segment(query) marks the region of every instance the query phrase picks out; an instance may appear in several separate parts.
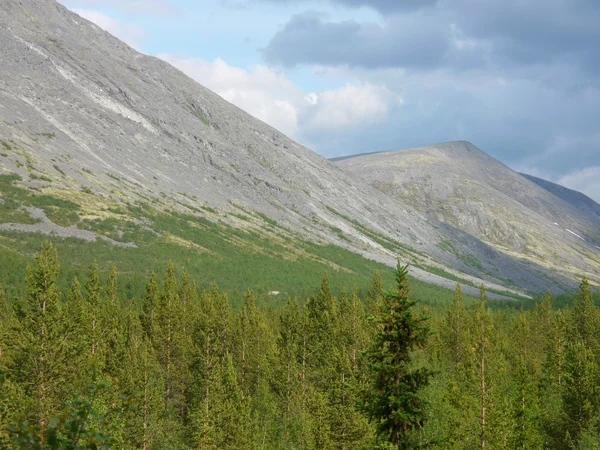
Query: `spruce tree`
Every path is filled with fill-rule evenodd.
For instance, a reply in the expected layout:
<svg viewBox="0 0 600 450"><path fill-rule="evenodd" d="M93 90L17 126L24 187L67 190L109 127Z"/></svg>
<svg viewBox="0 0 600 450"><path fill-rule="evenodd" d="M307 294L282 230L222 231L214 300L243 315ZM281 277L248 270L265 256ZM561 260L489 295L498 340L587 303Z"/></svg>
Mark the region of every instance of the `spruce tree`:
<svg viewBox="0 0 600 450"><path fill-rule="evenodd" d="M150 278L145 287L145 291L142 300L141 322L145 332L150 337L152 334L155 323L155 317L159 296L159 285L157 279L156 273L152 271Z"/></svg>
<svg viewBox="0 0 600 450"><path fill-rule="evenodd" d="M562 407L563 443L572 448L577 448L582 434L590 429L593 424L595 416L598 412L600 400L600 391L598 387L600 382L599 368L596 360L596 356L582 339L569 344L566 352L564 376L564 385L562 391Z"/></svg>
<svg viewBox="0 0 600 450"><path fill-rule="evenodd" d="M427 317L415 317L414 307L417 302L409 297L408 267L402 267L399 262L395 272L398 291L387 293L376 318L377 332L373 346L366 352L372 383L370 389L366 392L361 408L376 425L378 436L398 449L408 449L417 447L414 431L422 428L424 424L424 402L421 396L421 390L428 385L432 372L425 368L414 368L413 351L426 345L430 332L427 326Z"/></svg>
<svg viewBox="0 0 600 450"><path fill-rule="evenodd" d="M13 313L2 285L0 285L0 374L5 372L7 364L7 348L8 339L12 325Z"/></svg>
<svg viewBox="0 0 600 450"><path fill-rule="evenodd" d="M442 341L449 357L455 369L463 362L468 351L468 328L469 330L468 315L464 303L464 298L460 284L457 283L452 304L447 314L442 334Z"/></svg>
<svg viewBox="0 0 600 450"><path fill-rule="evenodd" d="M105 330L103 328L101 284L98 266L96 260L94 260L88 279L85 285L86 297L85 295L86 304L85 309L86 313L85 324L85 329L82 335L82 340L87 344L87 348L84 353L87 357L87 363L90 380L96 381L100 375L104 367L105 348L104 345Z"/></svg>
<svg viewBox="0 0 600 450"><path fill-rule="evenodd" d="M365 306L368 315L373 315L378 314L379 310L383 301L385 295L383 283L381 276L379 271L376 271L373 278L369 289L367 295Z"/></svg>
<svg viewBox="0 0 600 450"><path fill-rule="evenodd" d="M82 294L81 285L78 278L74 277L71 283L66 299L64 310L64 321L69 326L71 335L75 338L69 341L74 357L70 369L74 373L78 374L74 387L76 391L83 393L89 386L91 380L86 375L89 363L87 349L87 343L84 338L87 332L86 309L86 305Z"/></svg>
<svg viewBox="0 0 600 450"><path fill-rule="evenodd" d="M529 324L529 314L521 310L511 334L512 339L515 345L511 352L512 359L511 420L512 430L509 441L513 448L535 449L543 447L543 438L541 432L541 418L538 393L538 361L536 361L535 334Z"/></svg>
<svg viewBox="0 0 600 450"><path fill-rule="evenodd" d="M294 300L289 299L279 317L279 336L277 340L277 363L273 385L278 402L281 419L281 443L284 448L312 448L312 437L310 431L310 418L307 407L308 389L308 383L305 376L306 322L306 311Z"/></svg>
<svg viewBox="0 0 600 450"><path fill-rule="evenodd" d="M336 299L331 290L328 273L325 272L318 294L311 297L306 306L307 312L306 341L307 347L304 351L303 369L310 382L322 389L326 389L333 373L329 356L332 352L339 333L339 310Z"/></svg>
<svg viewBox="0 0 600 450"><path fill-rule="evenodd" d="M572 312L572 331L571 335L576 336L576 340L581 340L588 348L597 353L600 349L600 310L593 301L588 279L584 277L579 286ZM600 353L597 360L600 362Z"/></svg>
<svg viewBox="0 0 600 450"><path fill-rule="evenodd" d="M480 445L483 450L488 443L486 434L488 430L486 419L489 421L488 414L489 416L488 406L490 402L488 394L490 389L489 376L489 365L486 373L486 364L488 360L489 349L487 347L489 343L490 325L490 317L487 311L487 301L486 290L482 283L480 290L480 294L479 305L475 308L474 332L476 347L476 355L479 372L479 384L480 406L479 422L480 430Z"/></svg>
<svg viewBox="0 0 600 450"><path fill-rule="evenodd" d="M118 290L118 278L116 266L113 264L109 272L107 283L104 290L105 300L102 305L102 327L105 338L106 351L105 358L105 371L111 376L116 376L125 356L126 339L124 325L124 319L127 315L127 312L119 297Z"/></svg>
<svg viewBox="0 0 600 450"><path fill-rule="evenodd" d="M173 262L170 260L165 275L161 294L155 308L151 338L159 361L165 374L165 387L164 400L167 413L183 416L186 412L185 398L189 381L188 364L186 360L189 356L191 341L190 335L185 332L186 310L178 294L176 277Z"/></svg>
<svg viewBox="0 0 600 450"><path fill-rule="evenodd" d="M229 303L226 295L221 293L215 284L211 288L202 292L199 303L199 314L192 330L192 336L194 348L194 355L192 367L192 378L195 382L191 388L191 428L196 446L203 449L214 448L217 437L215 426L216 415L219 407L221 387L222 363L231 348L231 332L230 327L231 313Z"/></svg>
<svg viewBox="0 0 600 450"><path fill-rule="evenodd" d="M58 290L56 284L59 273L58 253L51 243L46 241L36 258L34 267L29 266L27 270L27 296L19 316L20 323L19 332L21 339L15 355L14 362L10 370L14 377L23 387L31 403L29 412L35 420L41 433L45 433L51 416L58 411L64 395L68 395L69 377L74 375L64 369L69 366L72 357L68 343L72 337L65 328L61 315L61 307Z"/></svg>
<svg viewBox="0 0 600 450"><path fill-rule="evenodd" d="M119 389L125 400L125 413L124 418L127 430L125 443L132 448L147 450L160 447L171 439L164 437L170 431L165 428L163 419L165 414L163 391L164 384L163 373L155 355L152 345L144 331L136 311L132 309L127 315L128 326L127 343L119 374Z"/></svg>

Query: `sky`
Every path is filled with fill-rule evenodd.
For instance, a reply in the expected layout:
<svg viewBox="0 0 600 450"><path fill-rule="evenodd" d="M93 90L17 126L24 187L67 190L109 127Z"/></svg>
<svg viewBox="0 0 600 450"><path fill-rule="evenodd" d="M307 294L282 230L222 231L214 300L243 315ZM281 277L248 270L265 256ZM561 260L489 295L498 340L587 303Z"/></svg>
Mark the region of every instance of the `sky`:
<svg viewBox="0 0 600 450"><path fill-rule="evenodd" d="M600 0L141 0L60 0L64 5L113 34L141 52L164 59L221 96L325 157L415 147L452 140L467 140L512 168L582 191L600 203Z"/></svg>

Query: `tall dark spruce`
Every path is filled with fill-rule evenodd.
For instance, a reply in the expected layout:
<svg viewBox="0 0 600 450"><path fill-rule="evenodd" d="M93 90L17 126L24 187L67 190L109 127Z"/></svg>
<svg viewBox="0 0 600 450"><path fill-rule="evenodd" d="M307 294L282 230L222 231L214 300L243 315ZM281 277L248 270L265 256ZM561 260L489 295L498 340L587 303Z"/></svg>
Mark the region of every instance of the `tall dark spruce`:
<svg viewBox="0 0 600 450"><path fill-rule="evenodd" d="M425 346L430 333L425 316L417 317L413 309L417 302L409 297L408 266L402 267L399 262L395 274L398 290L387 293L376 317L377 333L370 349L365 354L369 362L369 370L372 382L364 394L364 400L360 407L376 425L378 437L383 445L397 449L419 448L415 432L423 427L425 415L424 410L424 402L420 395L421 389L428 385L432 372L425 368L414 368L413 355L414 351Z"/></svg>

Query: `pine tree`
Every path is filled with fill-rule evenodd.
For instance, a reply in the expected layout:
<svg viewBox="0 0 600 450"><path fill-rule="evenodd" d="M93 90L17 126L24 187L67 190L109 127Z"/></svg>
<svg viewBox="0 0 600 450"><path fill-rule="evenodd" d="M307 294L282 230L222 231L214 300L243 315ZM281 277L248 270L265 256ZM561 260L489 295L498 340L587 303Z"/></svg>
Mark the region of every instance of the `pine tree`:
<svg viewBox="0 0 600 450"><path fill-rule="evenodd" d="M512 373L512 393L511 397L512 403L511 413L512 431L510 438L511 448L534 449L543 447L543 438L541 432L541 417L539 405L537 376L538 365L536 359L536 353L534 334L528 319L528 314L521 310L518 317L516 325L511 334L515 347L512 351L514 361Z"/></svg>
<svg viewBox="0 0 600 450"><path fill-rule="evenodd" d="M16 318L1 285L0 286L0 448L8 448L10 439L9 434L9 425L11 413L16 413L12 410L11 405L16 400L11 394L11 390L10 381L6 379L7 372L13 363L9 351L10 345L15 341L14 330L16 326Z"/></svg>
<svg viewBox="0 0 600 450"><path fill-rule="evenodd" d="M587 347L597 353L600 349L600 310L593 301L588 279L584 277L579 286L572 312L572 326L573 330L571 334L576 336L576 340L581 340ZM600 353L598 359L600 363Z"/></svg>
<svg viewBox="0 0 600 450"><path fill-rule="evenodd" d="M600 391L598 387L600 383L600 376L596 356L582 339L569 344L566 354L564 377L564 384L562 392L563 407L562 412L563 435L564 443L573 448L577 448L582 434L592 426L594 418L598 411L600 400Z"/></svg>
<svg viewBox="0 0 600 450"><path fill-rule="evenodd" d="M12 308L9 303L2 285L0 285L0 374L5 372L7 365L7 349L6 349L11 327L12 329L13 315Z"/></svg>
<svg viewBox="0 0 600 450"><path fill-rule="evenodd" d="M273 385L281 413L281 438L282 446L286 448L313 448L309 414L307 409L308 383L305 376L306 364L305 352L306 348L306 337L305 328L307 320L305 309L301 308L297 301L288 299L285 307L279 316L279 336L277 340L277 368Z"/></svg>
<svg viewBox="0 0 600 450"><path fill-rule="evenodd" d="M144 330L148 336L151 336L155 323L156 308L158 303L160 289L158 283L156 273L152 272L149 280L145 287L145 292L142 301L142 307L141 320Z"/></svg>
<svg viewBox="0 0 600 450"><path fill-rule="evenodd" d="M442 342L455 368L457 368L465 359L468 348L468 341L469 337L467 336L469 327L468 316L464 303L464 298L460 284L457 284L452 304L447 314L442 334Z"/></svg>
<svg viewBox="0 0 600 450"><path fill-rule="evenodd" d="M57 253L51 243L46 242L36 258L34 266L27 269L27 296L19 316L19 333L21 337L20 346L14 357L14 363L10 369L16 381L20 383L31 402L29 413L34 417L41 433L44 433L51 417L57 410L70 383L69 376L73 375L64 369L69 366L72 357L68 340L72 338L67 332L61 319L61 307L56 283L59 275L59 265Z"/></svg>
<svg viewBox="0 0 600 450"><path fill-rule="evenodd" d="M477 356L479 365L480 375L480 419L479 423L480 427L480 441L482 450L486 445L486 411L489 400L486 396L490 384L486 385L486 346L488 343L489 326L488 319L488 314L486 310L486 292L483 283L480 290L480 303L477 312L475 322L475 326L479 328L476 332L478 336L477 349Z"/></svg>
<svg viewBox="0 0 600 450"><path fill-rule="evenodd" d="M366 362L364 358L361 358L361 352L367 348L371 337L369 329L370 327L363 304L358 296L357 287L355 285L347 302L343 302L343 309L341 306L342 342L346 347L353 377L361 378L360 375L366 373Z"/></svg>
<svg viewBox="0 0 600 450"><path fill-rule="evenodd" d="M70 329L70 334L75 338L70 340L71 350L74 356L70 370L79 375L76 380L74 387L76 391L82 393L89 387L90 379L85 375L88 368L87 342L82 338L86 336L87 327L86 306L82 293L81 286L78 278L74 276L68 291L64 308L63 319Z"/></svg>
<svg viewBox="0 0 600 450"><path fill-rule="evenodd" d="M164 381L162 371L155 355L152 345L144 331L136 311L132 308L127 314L128 327L127 344L119 375L119 386L120 392L126 400L125 414L124 418L127 428L125 442L133 448L148 450L152 448L157 448L171 440L164 435L170 431L163 428L164 406Z"/></svg>
<svg viewBox="0 0 600 450"><path fill-rule="evenodd" d="M102 305L101 286L98 266L96 260L94 260L88 279L85 285L86 297L85 295L86 304L85 309L86 313L85 324L85 329L82 334L82 340L87 343L87 348L84 354L87 355L87 363L91 381L95 381L102 371L104 367L105 348L104 347L104 334L102 319Z"/></svg>
<svg viewBox="0 0 600 450"><path fill-rule="evenodd" d="M152 332L151 338L159 361L165 374L165 388L164 399L166 412L183 416L186 412L185 398L189 383L188 365L186 361L190 352L191 340L189 335L185 333L186 311L177 290L177 281L172 260L168 265L165 275L161 294L155 307Z"/></svg>
<svg viewBox="0 0 600 450"><path fill-rule="evenodd" d="M123 319L128 314L119 297L118 290L118 278L116 265L112 264L105 289L105 300L102 305L102 329L104 330L106 350L105 361L105 370L109 375L114 377L118 372L124 358L126 349L126 340Z"/></svg>
<svg viewBox="0 0 600 450"><path fill-rule="evenodd" d="M221 373L222 363L231 348L231 338L230 321L231 312L226 294L221 294L217 286L213 285L210 289L201 293L199 304L199 313L192 332L192 337L195 350L195 355L192 370L192 377L195 381L191 391L191 427L197 447L204 449L215 448L216 437L215 420L215 415L219 407L219 394L221 387Z"/></svg>
<svg viewBox="0 0 600 450"><path fill-rule="evenodd" d="M333 350L339 331L339 310L336 299L331 291L328 274L325 272L319 291L316 296L310 298L306 306L307 311L306 338L303 359L303 372L314 385L322 389L327 389L332 372L329 356Z"/></svg>
<svg viewBox="0 0 600 450"><path fill-rule="evenodd" d="M374 315L378 314L380 308L383 302L385 296L383 282L379 271L376 271L374 276L366 298L365 309L368 315Z"/></svg>
<svg viewBox="0 0 600 450"><path fill-rule="evenodd" d="M368 359L372 382L371 388L365 394L365 398L361 408L376 425L378 436L398 449L415 448L414 431L422 428L424 424L424 403L420 396L420 392L429 382L432 372L425 368L413 369L413 350L425 347L430 331L426 324L427 317L415 317L413 310L416 301L409 298L408 269L398 264L395 274L398 288L398 292L390 292L385 296L383 304L376 319L377 331L373 345L366 353Z"/></svg>

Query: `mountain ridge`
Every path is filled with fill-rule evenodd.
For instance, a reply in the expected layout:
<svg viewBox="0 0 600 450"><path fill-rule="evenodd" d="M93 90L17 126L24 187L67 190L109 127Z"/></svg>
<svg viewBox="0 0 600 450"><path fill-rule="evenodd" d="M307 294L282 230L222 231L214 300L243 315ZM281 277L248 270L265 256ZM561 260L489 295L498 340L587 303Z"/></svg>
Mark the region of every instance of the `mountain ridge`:
<svg viewBox="0 0 600 450"><path fill-rule="evenodd" d="M600 225L572 205L496 160L467 141L454 141L417 148L374 153L339 159L332 161L341 168L374 186L402 203L407 203L424 214L473 235L504 253L546 265L553 270L560 270L560 264L551 262L556 259L567 266L571 277L576 277L581 270L598 283ZM561 252L547 251L548 247L560 248Z"/></svg>

